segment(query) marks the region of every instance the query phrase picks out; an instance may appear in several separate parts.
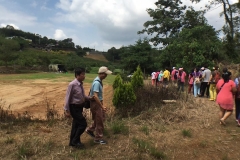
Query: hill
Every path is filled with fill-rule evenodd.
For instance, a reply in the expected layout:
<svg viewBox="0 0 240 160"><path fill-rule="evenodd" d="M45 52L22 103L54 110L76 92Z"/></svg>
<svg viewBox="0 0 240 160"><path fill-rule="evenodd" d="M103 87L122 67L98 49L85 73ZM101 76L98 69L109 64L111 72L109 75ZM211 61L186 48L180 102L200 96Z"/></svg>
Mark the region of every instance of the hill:
<svg viewBox="0 0 240 160"><path fill-rule="evenodd" d="M83 57L91 59L105 62L109 62L103 54L99 53L91 53Z"/></svg>

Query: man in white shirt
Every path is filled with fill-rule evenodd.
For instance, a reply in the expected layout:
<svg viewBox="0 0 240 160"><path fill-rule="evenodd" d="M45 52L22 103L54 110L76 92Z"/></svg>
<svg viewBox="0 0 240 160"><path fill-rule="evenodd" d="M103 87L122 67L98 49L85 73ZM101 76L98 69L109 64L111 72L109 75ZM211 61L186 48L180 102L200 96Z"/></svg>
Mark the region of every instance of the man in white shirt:
<svg viewBox="0 0 240 160"><path fill-rule="evenodd" d="M208 69L208 66L203 67L205 68L202 74L202 80L203 78L202 84L201 97L205 97L204 96L206 90L206 95L208 99L209 97L209 82L211 75L211 70Z"/></svg>

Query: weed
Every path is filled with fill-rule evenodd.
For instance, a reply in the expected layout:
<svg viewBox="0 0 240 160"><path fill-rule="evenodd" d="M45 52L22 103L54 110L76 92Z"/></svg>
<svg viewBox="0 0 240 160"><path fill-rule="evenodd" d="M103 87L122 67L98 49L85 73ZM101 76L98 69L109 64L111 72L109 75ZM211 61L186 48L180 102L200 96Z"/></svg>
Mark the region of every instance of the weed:
<svg viewBox="0 0 240 160"><path fill-rule="evenodd" d="M115 120L117 121L113 121L111 125L111 129L113 132L113 134L124 134L125 135L129 133L129 130L127 126L126 127L123 121L121 121Z"/></svg>
<svg viewBox="0 0 240 160"><path fill-rule="evenodd" d="M182 129L182 135L185 137L192 137L192 134L190 130L188 130L184 129L183 131Z"/></svg>
<svg viewBox="0 0 240 160"><path fill-rule="evenodd" d="M200 144L201 147L203 148L207 147L208 143L207 145L207 141L201 141Z"/></svg>
<svg viewBox="0 0 240 160"><path fill-rule="evenodd" d="M7 138L5 141L5 144L13 144L14 142L14 138L8 137Z"/></svg>
<svg viewBox="0 0 240 160"><path fill-rule="evenodd" d="M30 145L26 142L24 142L24 143L17 147L17 153L18 159L29 159L27 158L33 155L33 151L31 149Z"/></svg>
<svg viewBox="0 0 240 160"><path fill-rule="evenodd" d="M149 128L146 126L142 126L140 130L140 132L141 130L144 134L149 135Z"/></svg>
<svg viewBox="0 0 240 160"><path fill-rule="evenodd" d="M163 152L159 151L154 147L153 147L147 142L143 140L140 140L136 138L133 138L133 143L137 145L141 152L144 152L149 153L149 154L157 159L165 159L166 157L166 156Z"/></svg>

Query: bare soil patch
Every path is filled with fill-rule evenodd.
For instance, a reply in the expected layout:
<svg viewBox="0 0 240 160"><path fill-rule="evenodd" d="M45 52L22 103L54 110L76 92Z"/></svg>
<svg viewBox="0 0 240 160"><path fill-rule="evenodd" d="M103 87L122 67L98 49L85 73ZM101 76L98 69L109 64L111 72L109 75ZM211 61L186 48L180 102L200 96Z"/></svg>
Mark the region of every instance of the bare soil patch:
<svg viewBox="0 0 240 160"><path fill-rule="evenodd" d="M64 99L65 97L67 87L70 82L60 82L58 78L58 81L46 80L19 80L16 82L7 83L9 82L0 82L0 97L5 104L6 109L9 109L16 113L20 113L27 112L31 115L38 118L45 118L46 113L47 109L47 106L53 107L60 115L63 114ZM104 95L106 99L105 103L111 105L112 98L108 96L112 96L111 89L111 85L104 85L104 90L106 91ZM84 82L84 87L86 95L88 94L90 88L90 84Z"/></svg>

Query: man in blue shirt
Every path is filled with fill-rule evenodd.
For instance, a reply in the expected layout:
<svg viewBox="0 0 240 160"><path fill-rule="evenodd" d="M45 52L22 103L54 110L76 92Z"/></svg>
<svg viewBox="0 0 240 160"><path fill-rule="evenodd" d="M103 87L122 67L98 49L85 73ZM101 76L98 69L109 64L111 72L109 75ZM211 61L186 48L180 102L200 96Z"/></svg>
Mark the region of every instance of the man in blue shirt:
<svg viewBox="0 0 240 160"><path fill-rule="evenodd" d="M103 140L103 133L104 127L103 123L105 118L106 107L104 106L103 105L103 89L102 80L106 78L107 76L108 75L113 73L107 69L109 68L102 66L104 67L100 67L98 73L98 77L95 78L92 84L91 90L90 92L90 96L94 96L95 101L91 101L90 108L92 114L93 124L89 127L87 128L86 133L90 135L90 136L94 138L94 142L97 143L102 144L106 144L106 142L107 141ZM94 133L95 130L95 135Z"/></svg>

